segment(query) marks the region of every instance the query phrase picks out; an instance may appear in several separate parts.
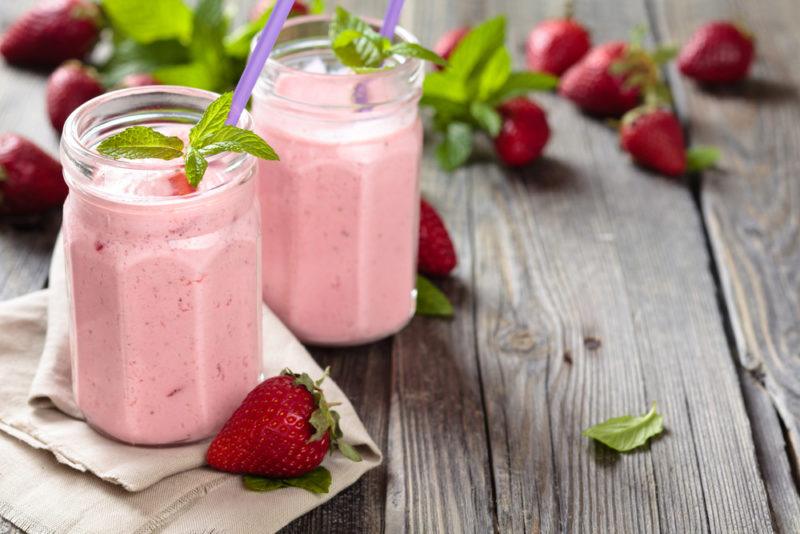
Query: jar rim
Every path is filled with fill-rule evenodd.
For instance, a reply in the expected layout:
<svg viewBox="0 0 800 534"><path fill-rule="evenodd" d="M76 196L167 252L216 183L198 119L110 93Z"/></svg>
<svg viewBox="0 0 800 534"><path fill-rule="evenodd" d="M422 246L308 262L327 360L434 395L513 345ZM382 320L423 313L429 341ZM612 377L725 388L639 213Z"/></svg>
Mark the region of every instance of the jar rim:
<svg viewBox="0 0 800 534"><path fill-rule="evenodd" d="M100 124L110 123L112 119L98 123L91 120L92 114L100 111L103 106L122 98L151 94L195 98L209 103L219 97L218 93L184 86L152 85L111 91L90 100L79 107L68 117L63 130L60 148L65 180L70 188L110 202L132 205L149 205L182 204L226 190L241 182L232 178L214 187L183 195L150 197L121 194L94 185L85 174L78 172L85 179L76 179L67 170L66 162L85 170L102 167L111 167L136 171L161 170L167 171L183 169L183 159L165 160L161 162L115 159L104 156L91 149L86 140L86 135ZM208 158L209 164L216 163L223 173L247 171L247 167L255 165L255 157L245 153L223 153ZM237 126L252 130L253 119L245 109ZM174 108L164 108L165 118L168 111L179 111ZM158 110L153 108L152 113L158 115ZM203 108L196 113L202 113Z"/></svg>

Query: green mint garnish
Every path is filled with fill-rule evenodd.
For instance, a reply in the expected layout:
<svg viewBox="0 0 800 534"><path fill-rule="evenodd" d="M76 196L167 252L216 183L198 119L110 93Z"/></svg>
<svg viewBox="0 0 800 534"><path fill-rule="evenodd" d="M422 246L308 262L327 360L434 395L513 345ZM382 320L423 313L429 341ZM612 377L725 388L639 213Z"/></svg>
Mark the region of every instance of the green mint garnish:
<svg viewBox="0 0 800 534"><path fill-rule="evenodd" d="M316 494L321 494L328 493L332 479L331 474L325 467L320 466L299 477L277 479L251 475L244 475L243 480L245 488L251 491L262 492L267 492L286 487L294 487L303 489Z"/></svg>
<svg viewBox="0 0 800 534"><path fill-rule="evenodd" d="M428 278L418 274L416 286L417 292L416 315L442 317L448 318L453 316L453 306L441 290L439 290Z"/></svg>
<svg viewBox="0 0 800 534"><path fill-rule="evenodd" d="M137 126L129 128L102 141L97 148L99 154L115 159L145 159L154 158L168 160L184 157L186 174L189 184L195 187L199 184L208 166L206 158L222 152L247 153L265 160L279 160L277 154L263 139L253 132L225 124L232 104L232 93L228 92L218 98L210 104L199 121L189 132L189 146L185 147L183 141L177 137L166 136L149 127Z"/></svg>
<svg viewBox="0 0 800 534"><path fill-rule="evenodd" d="M688 149L686 153L687 163L687 172L699 172L712 167L716 165L721 156L720 150L718 148L711 146L696 146Z"/></svg>
<svg viewBox="0 0 800 534"><path fill-rule="evenodd" d="M341 7L337 7L335 16L330 25L329 34L332 49L343 65L347 66L358 72L370 71L382 68L386 59L395 55L417 58L440 65L446 65L447 61L434 52L417 44L404 42L395 44L375 31L364 21Z"/></svg>
<svg viewBox="0 0 800 534"><path fill-rule="evenodd" d="M663 417L656 412L656 406L653 402L651 410L643 416L633 416L627 415L610 419L591 427L583 432L584 436L597 440L610 448L619 452L626 452L644 445L648 439L663 432Z"/></svg>
<svg viewBox="0 0 800 534"><path fill-rule="evenodd" d="M473 28L460 42L450 57L448 65L444 70L430 73L425 78L421 103L434 109L434 124L437 130L443 134L443 140L437 149L438 161L445 170L453 170L468 161L473 149L473 136L476 131L482 131L494 138L500 131L502 119L497 110L498 106L509 99L535 91L550 91L558 85L558 77L543 73L512 70L511 54L505 44L506 24L504 17L495 17Z"/></svg>

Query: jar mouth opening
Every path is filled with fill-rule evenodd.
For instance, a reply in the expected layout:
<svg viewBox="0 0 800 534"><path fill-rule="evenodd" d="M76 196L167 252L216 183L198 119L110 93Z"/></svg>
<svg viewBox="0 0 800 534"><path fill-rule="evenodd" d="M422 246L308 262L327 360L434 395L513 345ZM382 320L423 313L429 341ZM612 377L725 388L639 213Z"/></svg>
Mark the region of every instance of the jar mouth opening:
<svg viewBox="0 0 800 534"><path fill-rule="evenodd" d="M184 169L183 157L170 160L141 160L113 159L98 153L95 148L100 141L129 127L139 125L192 125L197 122L209 104L220 96L216 93L187 87L159 85L138 87L111 91L84 103L71 114L65 124L60 145L65 179L70 187L102 199L128 204L159 204L182 203L226 189L240 182L233 178L215 186L183 195L157 196L130 195L107 190L93 183L93 171L99 168L111 168L124 169L133 173L151 171L177 172ZM253 156L243 153L223 153L208 158L209 167L213 166L223 173L241 174L255 163ZM237 125L242 128L252 129L252 119L248 112L244 111Z"/></svg>
<svg viewBox="0 0 800 534"><path fill-rule="evenodd" d="M271 81L268 77L293 76L303 76L311 85L316 81L323 81L354 85L387 82L398 80L413 86L422 79L424 72L424 63L417 58L396 56L390 59L392 65L386 69L364 73L348 72L344 73L314 72L293 66L288 60L321 51L332 56L328 27L333 18L331 15L307 15L290 18L283 28L260 76L256 91L263 92ZM356 102L349 104L321 104L284 95L273 94L271 96L295 104L333 110L342 109L357 109L365 105ZM417 39L412 33L400 26L396 26L394 42L418 43ZM366 106L371 110L396 103L399 99L390 99L386 101L371 101ZM363 18L375 31L379 31L382 23L379 19ZM257 38L252 41L254 46Z"/></svg>

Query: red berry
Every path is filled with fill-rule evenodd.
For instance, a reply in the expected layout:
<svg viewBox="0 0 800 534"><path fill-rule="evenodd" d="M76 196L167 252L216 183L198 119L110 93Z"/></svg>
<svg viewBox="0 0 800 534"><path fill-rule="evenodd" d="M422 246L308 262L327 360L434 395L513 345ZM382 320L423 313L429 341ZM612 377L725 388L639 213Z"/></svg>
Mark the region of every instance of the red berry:
<svg viewBox="0 0 800 534"><path fill-rule="evenodd" d="M298 375L285 370L281 375L267 379L250 392L209 446L206 456L208 464L218 470L282 478L297 477L309 472L320 464L332 444L337 447L349 458L356 461L361 459L351 447L340 441L341 431L338 425L338 416L329 408L319 387L306 374ZM320 422L313 425L310 421L313 414Z"/></svg>
<svg viewBox="0 0 800 534"><path fill-rule="evenodd" d="M626 53L627 45L623 42L611 42L593 48L584 58L567 70L561 79L559 87L559 93L572 101L587 113L602 116L618 116L635 107L639 103L640 91L636 88L624 88L625 76L610 73L610 67Z"/></svg>
<svg viewBox="0 0 800 534"><path fill-rule="evenodd" d="M752 63L754 55L754 41L750 34L733 24L725 21L719 21L706 24L700 27L682 48L678 60L678 64L682 74L704 83L730 83L738 81L746 77Z"/></svg>
<svg viewBox="0 0 800 534"><path fill-rule="evenodd" d="M63 178L61 166L58 162L28 139L11 133L2 133L0 137L0 214L26 215L38 213L61 205L67 196L68 189Z"/></svg>
<svg viewBox="0 0 800 534"><path fill-rule="evenodd" d="M185 173L183 172L176 172L167 178L172 188L172 195L177 196L182 196L196 192L197 189L190 184Z"/></svg>
<svg viewBox="0 0 800 534"><path fill-rule="evenodd" d="M264 12L275 4L275 0L261 0L250 10L250 20L257 20ZM289 17L305 15L310 13L308 6L304 3L300 1L295 1L290 11Z"/></svg>
<svg viewBox="0 0 800 534"><path fill-rule="evenodd" d="M540 156L549 139L550 131L545 112L531 100L523 97L519 97L503 103L499 109L503 119L502 129L494 141L496 150L505 163L512 166L520 166L530 163Z"/></svg>
<svg viewBox="0 0 800 534"><path fill-rule="evenodd" d="M118 85L121 88L126 88L155 85L159 85L160 83L155 77L150 74L144 73L134 73L126 76L122 79Z"/></svg>
<svg viewBox="0 0 800 534"><path fill-rule="evenodd" d="M676 116L669 110L658 108L639 108L629 113L624 117L620 133L622 148L629 152L637 163L669 176L675 176L683 174L686 169L686 153L682 128Z"/></svg>
<svg viewBox="0 0 800 534"><path fill-rule="evenodd" d="M444 33L436 43L433 49L436 53L445 59L448 59L464 37L468 34L471 29L470 27L460 27ZM442 67L436 66L440 71Z"/></svg>
<svg viewBox="0 0 800 534"><path fill-rule="evenodd" d="M590 37L586 29L580 24L571 19L555 19L543 21L533 28L528 37L526 50L528 67L532 70L547 72L559 76L583 57L591 49Z"/></svg>
<svg viewBox="0 0 800 534"><path fill-rule="evenodd" d="M69 61L54 71L48 79L46 90L46 98L48 113L51 123L58 132L62 131L64 123L69 115L82 104L95 97L103 94L104 90L98 79L94 70L74 61Z"/></svg>
<svg viewBox="0 0 800 534"><path fill-rule="evenodd" d="M24 14L12 24L0 40L0 52L9 63L43 67L54 67L66 60L83 58L92 48L97 40L101 26L100 10L96 3L89 0L52 0L41 3Z"/></svg>
<svg viewBox="0 0 800 534"><path fill-rule="evenodd" d="M429 275L446 276L454 269L457 263L456 253L448 232L440 216L428 202L421 199L418 253L418 270Z"/></svg>

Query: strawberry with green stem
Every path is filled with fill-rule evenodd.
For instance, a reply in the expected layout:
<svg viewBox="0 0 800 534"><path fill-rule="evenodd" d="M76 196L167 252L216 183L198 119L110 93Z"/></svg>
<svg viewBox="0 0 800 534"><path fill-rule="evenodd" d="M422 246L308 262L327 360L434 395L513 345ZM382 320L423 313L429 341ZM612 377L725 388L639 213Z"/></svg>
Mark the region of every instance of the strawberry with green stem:
<svg viewBox="0 0 800 534"><path fill-rule="evenodd" d="M546 72L560 76L569 68L580 60L589 50L591 46L591 40L588 32L585 27L574 19L574 3L570 0L566 0L564 17L545 20L536 25L529 34L526 44L526 58L528 67L532 70Z"/></svg>
<svg viewBox="0 0 800 534"><path fill-rule="evenodd" d="M434 126L445 137L436 150L438 162L445 170L452 170L464 164L469 158L473 150L475 133L482 131L494 140L503 129L504 119L497 107L505 102L533 91L547 91L556 87L558 79L552 75L543 73L514 71L511 64L511 56L505 44L506 26L504 17L496 17L477 26L464 36L452 53L447 67L442 71L429 73L425 78L421 104L434 110Z"/></svg>
<svg viewBox="0 0 800 534"><path fill-rule="evenodd" d="M142 126L134 126L103 140L98 146L98 152L102 155L115 159L145 159L152 158L170 160L182 157L185 163L185 170L187 181L192 188L196 188L203 176L208 166L207 158L223 152L247 153L265 160L278 160L278 155L263 139L253 132L224 124L230 112L233 94L229 92L222 95L210 104L199 121L189 132L189 147L184 146L183 140L178 137L165 135L151 128Z"/></svg>

